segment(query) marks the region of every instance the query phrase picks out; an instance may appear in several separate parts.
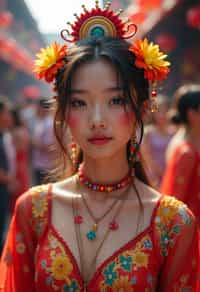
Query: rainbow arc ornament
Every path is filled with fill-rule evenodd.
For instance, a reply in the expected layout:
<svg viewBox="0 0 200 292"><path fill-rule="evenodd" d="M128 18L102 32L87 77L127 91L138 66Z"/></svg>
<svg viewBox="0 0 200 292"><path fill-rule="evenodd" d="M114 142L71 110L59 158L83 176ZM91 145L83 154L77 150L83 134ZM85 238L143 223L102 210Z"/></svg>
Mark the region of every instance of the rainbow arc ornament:
<svg viewBox="0 0 200 292"><path fill-rule="evenodd" d="M73 43L77 41L85 38L94 36L95 37L105 37L107 36L112 37L116 37L126 39L133 37L137 31L137 27L134 23L129 23L129 20L123 21L119 16L123 11L121 8L117 13L113 12L110 8L111 2L107 2L107 3L102 10L99 6L99 1L95 1L96 4L95 7L88 11L84 4L82 5L83 11L80 15L74 14L76 21L72 24L69 22L66 23L71 27L71 32L67 29L63 29L61 32L61 36L65 41Z"/></svg>

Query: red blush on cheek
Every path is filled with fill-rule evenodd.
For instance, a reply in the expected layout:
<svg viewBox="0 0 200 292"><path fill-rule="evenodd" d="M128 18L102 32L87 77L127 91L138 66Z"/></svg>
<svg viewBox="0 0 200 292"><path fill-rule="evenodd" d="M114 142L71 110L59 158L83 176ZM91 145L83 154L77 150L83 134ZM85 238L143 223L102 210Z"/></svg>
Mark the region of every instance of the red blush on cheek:
<svg viewBox="0 0 200 292"><path fill-rule="evenodd" d="M133 123L134 119L134 117L133 112L123 112L125 113L121 113L118 118L119 123L123 125L127 125L131 123Z"/></svg>
<svg viewBox="0 0 200 292"><path fill-rule="evenodd" d="M67 121L67 122L70 128L75 128L79 127L80 123L80 121L78 117L71 114L70 113Z"/></svg>

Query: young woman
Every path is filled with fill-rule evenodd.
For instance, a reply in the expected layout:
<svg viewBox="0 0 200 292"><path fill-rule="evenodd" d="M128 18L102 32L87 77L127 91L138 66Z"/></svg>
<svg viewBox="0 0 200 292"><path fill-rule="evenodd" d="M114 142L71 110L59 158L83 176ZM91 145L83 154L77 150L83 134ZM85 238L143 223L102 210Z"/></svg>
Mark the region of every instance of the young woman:
<svg viewBox="0 0 200 292"><path fill-rule="evenodd" d="M118 37L102 37L102 29L106 17L114 21L115 14L106 7L104 11L97 7L90 13L85 9L84 20L76 23L74 35L78 26L80 37L87 30L93 35L78 41L71 47L60 46L56 43L40 52L36 68L40 78L44 77L47 81L54 81L56 93L55 133L62 152L62 179L49 185L38 186L31 189L18 200L8 235L1 262L0 287L5 291L160 291L196 291L196 275L198 266L197 235L195 218L183 203L171 197L166 197L149 187L140 161L136 158L142 135L142 119L144 107L149 100L149 81L152 76L159 78L166 76L168 64L156 45L149 45L147 40L137 42L132 46L121 38L118 28ZM147 65L142 57L144 46L147 58L155 56L152 64ZM71 175L66 167L69 163L68 151L71 157ZM98 26L87 29L90 22ZM66 131L72 137L66 141ZM140 54L140 64L144 69L137 65ZM101 38L92 34L101 34ZM99 19L104 22L99 24Z"/></svg>
<svg viewBox="0 0 200 292"><path fill-rule="evenodd" d="M168 162L161 186L161 191L166 194L172 195L186 203L196 216L200 225L200 213L199 209L200 191L200 134L200 85L196 85L184 85L177 90L175 94L176 112L176 118L182 125L170 143L167 152Z"/></svg>

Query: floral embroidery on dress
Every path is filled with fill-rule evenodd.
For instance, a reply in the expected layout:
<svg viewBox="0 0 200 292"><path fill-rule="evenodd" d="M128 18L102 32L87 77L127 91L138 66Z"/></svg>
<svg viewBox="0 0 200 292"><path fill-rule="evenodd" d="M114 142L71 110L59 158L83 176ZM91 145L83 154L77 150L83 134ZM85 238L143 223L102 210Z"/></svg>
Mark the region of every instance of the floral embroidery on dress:
<svg viewBox="0 0 200 292"><path fill-rule="evenodd" d="M38 186L40 187L32 188L31 191L32 193L32 190L35 195L32 198L32 213L34 218L43 217L45 213L47 210L47 202L46 195L45 197L43 196L47 193L47 189L46 186Z"/></svg>
<svg viewBox="0 0 200 292"><path fill-rule="evenodd" d="M133 287L137 284L137 279L136 275L132 275L130 272L136 271L141 268L147 268L149 260L149 253L152 249L152 242L150 236L146 235L138 242L133 249L126 250L119 255L110 263L106 267L102 272L103 278L104 280L100 283L100 287L102 292L107 291L106 288L112 288L112 291L134 291ZM147 282L151 287L153 279L151 275L151 281Z"/></svg>
<svg viewBox="0 0 200 292"><path fill-rule="evenodd" d="M32 196L32 221L31 223L34 229L35 234L38 236L40 236L47 222L48 201L47 197L48 187L47 185L46 185L42 185L40 186L34 187L30 189L30 192Z"/></svg>
<svg viewBox="0 0 200 292"><path fill-rule="evenodd" d="M16 236L16 244L17 242L16 247L16 249L17 253L22 254L25 252L26 247L23 241L23 234L21 233L17 233Z"/></svg>
<svg viewBox="0 0 200 292"><path fill-rule="evenodd" d="M62 286L62 291L67 292L74 292L79 291L80 288L78 283L76 279L72 279L71 277L73 273L73 265L69 257L66 253L65 249L61 242L50 233L48 235L48 244L49 245L45 246L45 250L50 250L50 260L48 261L45 259L40 260L40 264L42 268L47 274L46 280L46 284L52 286L52 288L57 289Z"/></svg>
<svg viewBox="0 0 200 292"><path fill-rule="evenodd" d="M180 232L183 224L189 224L189 226L192 222L192 218L188 212L187 209L186 205L174 198L169 196L165 196L160 205L157 211L156 217L155 218L156 228L160 235L160 239L161 255L166 256L168 255L168 248L174 246L174 235L177 236ZM178 214L180 215L182 222L173 225L173 222L175 218Z"/></svg>
<svg viewBox="0 0 200 292"><path fill-rule="evenodd" d="M5 254L4 261L5 262L7 266L11 266L11 265L13 261L12 255L9 247L8 247Z"/></svg>
<svg viewBox="0 0 200 292"><path fill-rule="evenodd" d="M121 276L121 277L117 279L114 283L112 287L113 292L121 292L119 291L128 292L134 292L134 290L128 278L128 276Z"/></svg>

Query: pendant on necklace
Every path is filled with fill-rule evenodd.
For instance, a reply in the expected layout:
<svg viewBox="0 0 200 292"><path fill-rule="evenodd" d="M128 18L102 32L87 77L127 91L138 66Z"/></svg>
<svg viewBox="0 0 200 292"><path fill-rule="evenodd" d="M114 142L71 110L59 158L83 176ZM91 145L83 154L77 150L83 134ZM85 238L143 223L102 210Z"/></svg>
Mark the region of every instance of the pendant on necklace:
<svg viewBox="0 0 200 292"><path fill-rule="evenodd" d="M89 231L86 235L89 240L94 241L92 240L96 239L96 233L98 228L98 224L96 223L94 224L93 225L92 230Z"/></svg>
<svg viewBox="0 0 200 292"><path fill-rule="evenodd" d="M111 223L110 221L109 228L110 230L115 231L119 229L119 225L116 221L112 221Z"/></svg>

